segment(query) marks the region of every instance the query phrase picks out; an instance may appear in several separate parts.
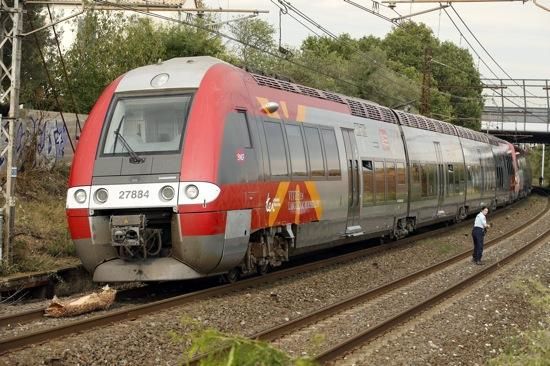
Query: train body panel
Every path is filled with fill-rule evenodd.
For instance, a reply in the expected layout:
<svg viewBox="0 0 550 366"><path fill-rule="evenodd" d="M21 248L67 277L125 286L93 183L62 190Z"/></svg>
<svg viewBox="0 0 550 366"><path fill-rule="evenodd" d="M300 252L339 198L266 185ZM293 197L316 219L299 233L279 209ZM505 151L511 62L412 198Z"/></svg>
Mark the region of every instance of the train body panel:
<svg viewBox="0 0 550 366"><path fill-rule="evenodd" d="M491 206L495 196L495 191L494 158L490 145L482 142L465 139L461 139L465 162L466 176L466 204L469 212L474 212L478 210L483 206Z"/></svg>
<svg viewBox="0 0 550 366"><path fill-rule="evenodd" d="M513 198L511 191L511 179L514 175L514 172L512 164L512 155L514 150L513 145L509 143L493 139L492 150L495 163L495 177L496 181L495 198L494 206L497 207L503 206L512 202Z"/></svg>
<svg viewBox="0 0 550 366"><path fill-rule="evenodd" d="M420 226L452 217L454 218L464 204L465 197L464 190L464 162L460 147L460 142L457 136L443 134L436 132L429 133L419 129L403 126L404 133L409 153L409 164L411 172L411 185L410 216L416 217L417 226Z"/></svg>
<svg viewBox="0 0 550 366"><path fill-rule="evenodd" d="M67 197L67 213L70 230L79 256L96 281L152 281L186 279L237 271L248 275L280 264L296 254L376 236L403 237L418 227L437 221L459 219L483 205L507 203L528 191L529 174L511 146L497 139L490 144L487 138L445 123L397 111L364 101L252 74L210 57L179 58L133 70L112 83L99 98L88 119L73 164Z"/></svg>

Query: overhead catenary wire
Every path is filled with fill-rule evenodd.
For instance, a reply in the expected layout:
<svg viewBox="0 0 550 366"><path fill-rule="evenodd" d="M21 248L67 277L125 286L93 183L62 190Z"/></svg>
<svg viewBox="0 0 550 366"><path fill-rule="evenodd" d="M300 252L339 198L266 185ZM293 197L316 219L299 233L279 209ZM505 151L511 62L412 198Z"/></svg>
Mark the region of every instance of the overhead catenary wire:
<svg viewBox="0 0 550 366"><path fill-rule="evenodd" d="M52 25L52 29L56 43L57 48L59 55L63 72L73 104L75 115L76 121L76 125L78 129L78 133L82 133L82 129L79 117L79 110L75 99L71 82L68 75L63 55L60 44L59 38L56 30L54 25ZM53 24L53 18L49 4L47 4L47 8L50 20Z"/></svg>
<svg viewBox="0 0 550 366"><path fill-rule="evenodd" d="M67 133L68 138L72 151L75 152L75 147L73 143L72 139L69 133L68 127L66 123L59 98L59 96L54 87L53 81L51 75L47 66L46 59L39 42L36 33L32 33L33 37L37 46L41 59L47 78L49 83L52 88L52 92L63 123L63 125ZM28 18L29 23L33 29L35 27L32 20L29 16ZM23 6L27 11L27 5L23 2Z"/></svg>
<svg viewBox="0 0 550 366"><path fill-rule="evenodd" d="M314 26L318 28L331 38L336 40L338 37L309 16L286 0L278 0L279 5L273 0L269 0L274 4L281 9L281 6L284 6L285 14L292 15L288 10L289 9L293 11ZM374 64L377 67L387 71L389 73L397 74L399 76L404 80L412 82L407 76L393 70L389 70L385 65L381 65L377 60L373 58L365 52L357 52L371 60ZM466 97L439 90L439 89L431 87L430 90L437 93L455 98L455 99L468 100L476 102L480 102L480 98L476 97ZM381 75L383 78L391 82L395 82L396 81L382 74ZM382 17L395 25L390 18ZM355 3L345 0L347 2L356 5ZM418 87L418 84L413 86ZM309 29L311 28L307 27L305 28ZM398 14L397 11L393 10Z"/></svg>
<svg viewBox="0 0 550 366"><path fill-rule="evenodd" d="M346 2L381 18L389 22L393 25L400 27L403 24L396 22L392 19L370 10L361 5L349 0L343 0ZM429 90L440 94L449 95L457 99L465 99L477 101L480 99L476 97L466 97L457 95L442 91L436 88L432 87ZM397 74L406 79L408 79L408 77L393 70L389 70L389 71ZM395 9L391 9L398 15L401 16ZM366 56L369 57L367 53L362 53ZM375 63L379 67L385 67L379 65ZM373 4L375 3L373 0ZM284 0L279 0L282 1Z"/></svg>
<svg viewBox="0 0 550 366"><path fill-rule="evenodd" d="M509 78L514 81L517 86L521 87L521 85L516 82L515 81L501 66L493 57L489 52L483 45L465 22L463 19L451 3L450 6L451 8L462 23L475 40L483 50L501 71ZM528 91L527 92L533 96L535 95Z"/></svg>
<svg viewBox="0 0 550 366"><path fill-rule="evenodd" d="M473 47L466 37L465 38L462 32L456 23L453 19L449 14L446 9L443 9L445 13L459 33L460 35L465 41L469 46L472 51L477 55L480 60L493 75L498 79L498 77L496 74L487 64L481 57ZM503 92L497 92L502 97L508 101L512 104L522 109L527 113L532 114L537 118L544 122L547 122L535 115L529 111L523 106L518 105L515 101L511 100L508 96L505 96Z"/></svg>
<svg viewBox="0 0 550 366"><path fill-rule="evenodd" d="M176 19L142 10L126 5L105 0L96 0L96 3L102 3L123 10L130 11L164 20L186 25L191 26L204 31L212 33L229 40L255 49L261 52L285 62L287 62L304 69L346 84L362 89L362 87L348 80L342 79L319 70L314 69L304 64L288 59L268 50L263 49L253 44L244 42L234 37L221 32L217 30L183 20ZM389 98L397 101L404 102L403 99L389 95L385 95Z"/></svg>
<svg viewBox="0 0 550 366"><path fill-rule="evenodd" d="M444 66L455 69L455 70L463 72L465 75L469 73L465 71L456 67L452 67L441 62L435 59L432 59L432 62ZM468 97L458 96L450 93L446 93L436 88L429 89L438 93L454 96L455 98L464 99L468 99ZM348 0L344 0L344 1L362 9L367 11L372 14L379 16L379 15L372 11L360 5ZM461 37L460 39L464 38L467 43L467 40L453 21L445 9L447 15L451 20L459 32ZM381 18L386 20L397 26L401 26L401 24L393 21L393 20L383 16L380 16ZM477 56L479 61L480 60L485 64L486 64L475 50L470 44L470 46ZM486 65L487 68L498 78L494 72ZM441 16L438 17L440 23ZM505 99L504 93L501 94ZM462 19L460 20L466 25ZM456 12L454 8L452 9ZM439 14L441 15L441 10ZM474 36L478 42L477 38ZM494 59L492 60L496 63ZM483 75L480 73L481 77ZM472 34L472 32L468 29ZM400 13L395 12L398 14ZM473 98L476 99L478 98Z"/></svg>
<svg viewBox="0 0 550 366"><path fill-rule="evenodd" d="M280 9L279 27L281 27L281 14L287 15L291 17L297 22L307 29L312 33L319 37L321 37L321 35L316 31L290 13L289 13L287 8L285 8L287 7L283 5L282 4L283 8L280 7L275 0L270 0L272 3Z"/></svg>

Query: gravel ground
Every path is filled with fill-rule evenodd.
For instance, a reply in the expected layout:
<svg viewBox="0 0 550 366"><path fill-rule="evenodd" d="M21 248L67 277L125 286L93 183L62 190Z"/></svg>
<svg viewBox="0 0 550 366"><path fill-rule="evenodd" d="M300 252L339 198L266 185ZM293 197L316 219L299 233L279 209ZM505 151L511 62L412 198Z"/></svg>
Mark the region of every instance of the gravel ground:
<svg viewBox="0 0 550 366"><path fill-rule="evenodd" d="M550 243L548 241L532 250L520 260L492 274L469 291L450 298L390 333L355 351L335 364L340 365L363 365L368 364L403 365L482 365L502 352L509 337L520 336L525 330L541 330L550 328L550 313L532 305L527 294L521 287L529 279L539 280L546 288L550 288Z"/></svg>
<svg viewBox="0 0 550 366"><path fill-rule="evenodd" d="M62 340L54 340L50 342L3 356L0 364L11 365L38 365L42 364L71 365L131 365L135 364L150 365L173 365L181 361L186 344L174 341L170 333L184 334L197 325L189 325L189 318L204 327L214 327L220 330L240 334L249 335L270 326L284 322L359 291L375 287L462 251L471 248L470 227L455 230L447 235L427 240L342 265L337 265L277 282L278 283L238 292L228 296L201 301L153 315L142 317L130 322L119 323L115 326L94 330ZM495 228L489 235L488 240L500 231L508 231L514 227L521 226L526 220L542 210L547 201L534 195L527 201L493 221Z"/></svg>
<svg viewBox="0 0 550 366"><path fill-rule="evenodd" d="M326 349L333 346L362 331L376 325L382 321L393 317L413 306L420 303L434 295L482 270L482 266L474 265L471 260L467 259L406 286L379 297L374 300L343 312L337 315L302 329L298 332L282 338L276 341L275 345L293 355L309 355L312 348L316 351ZM550 213L527 233L521 232L493 247L487 249L484 254L484 260L487 264L495 262L499 258L503 258L523 247L526 242L531 240L546 231L550 224Z"/></svg>

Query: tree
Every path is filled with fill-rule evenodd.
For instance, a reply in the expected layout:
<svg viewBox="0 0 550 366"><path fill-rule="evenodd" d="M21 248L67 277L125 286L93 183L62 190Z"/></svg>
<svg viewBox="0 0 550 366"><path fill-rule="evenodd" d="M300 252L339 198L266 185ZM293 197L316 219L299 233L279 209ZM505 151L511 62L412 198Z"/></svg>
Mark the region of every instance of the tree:
<svg viewBox="0 0 550 366"><path fill-rule="evenodd" d="M219 37L213 36L210 32L185 25L165 26L152 22L150 18L145 18L133 16L127 17L121 12L95 12L89 12L79 21L75 41L65 56L68 72L73 84L72 90L64 89L64 96L74 92L77 106L72 104L71 108L85 113L90 110L102 90L115 78L132 69L169 58L202 55L222 56L225 50ZM207 20L197 19L197 23ZM71 104L67 97L67 104ZM63 76L58 72L59 77Z"/></svg>
<svg viewBox="0 0 550 366"><path fill-rule="evenodd" d="M460 48L449 42L440 43L433 35L432 31L425 25L412 22L405 22L402 26L394 28L381 42L381 46L387 53L390 67L398 73L407 73L407 68L413 68L419 77L424 67L425 59L424 54L426 47L431 47L433 56L431 63L431 110L434 117L467 127L476 129L480 129L480 120L483 104L481 93L479 74L468 51Z"/></svg>
<svg viewBox="0 0 550 366"><path fill-rule="evenodd" d="M437 50L435 56L440 63L434 64L432 69L434 79L437 80L439 90L444 93L447 94L453 109L453 123L474 129L479 130L481 125L480 120L483 109L483 102L480 75L469 52L449 42L444 42Z"/></svg>
<svg viewBox="0 0 550 366"><path fill-rule="evenodd" d="M200 28L196 28L191 26L181 25L175 25L161 28L160 33L160 37L165 49L164 54L165 59L170 59L176 57L203 56L206 55L221 58L225 57L226 51L224 46L220 37L216 36L212 36L212 33ZM198 19L198 23L204 23L202 20Z"/></svg>
<svg viewBox="0 0 550 366"><path fill-rule="evenodd" d="M387 67L387 56L374 37L353 40L349 35L344 34L335 39L327 37L308 37L302 44L300 51L295 60L309 67L310 71L300 68L290 68L295 72L291 75L296 81L319 88L365 99L390 106L402 103L406 100L417 99L418 90L410 85L411 81L406 78L396 74Z"/></svg>
<svg viewBox="0 0 550 366"><path fill-rule="evenodd" d="M271 71L277 62L267 53L276 53L274 36L275 32L274 27L265 21L258 19L247 19L236 22L230 26L231 33L239 42L233 45L232 50L243 65L243 66L250 67L267 72Z"/></svg>
<svg viewBox="0 0 550 366"><path fill-rule="evenodd" d="M47 109L51 108L54 104L51 91L48 85L45 68L42 59L41 52L46 59L50 58L53 44L50 27L45 29L29 36L22 38L22 53L21 64L20 103L25 105L26 108ZM25 6L25 12L23 16L23 33L25 33L45 25L45 15L42 14L43 7L40 5L29 5ZM3 58L5 64L11 64L11 42L5 42L3 49ZM5 114L9 108L9 101L4 104ZM10 81L6 77L3 82ZM7 85L4 85L4 89L7 90Z"/></svg>

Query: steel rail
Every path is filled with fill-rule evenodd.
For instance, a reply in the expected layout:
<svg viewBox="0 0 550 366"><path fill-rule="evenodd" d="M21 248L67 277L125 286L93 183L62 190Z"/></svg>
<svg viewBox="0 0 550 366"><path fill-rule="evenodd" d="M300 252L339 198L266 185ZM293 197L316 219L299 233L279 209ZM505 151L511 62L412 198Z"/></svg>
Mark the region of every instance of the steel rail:
<svg viewBox="0 0 550 366"><path fill-rule="evenodd" d="M368 248L356 251L332 258L309 264L311 268L305 268L308 264L300 266L294 267L304 272L311 271L324 267L328 265L335 264L357 258L378 253L380 251L387 250L397 246L405 245L435 235L442 234L450 230L469 225L469 222L464 221L455 225L434 230L424 233L412 236L387 244L383 247ZM22 312L15 314L11 314L0 317L0 325L2 327L21 324L44 318L44 308L40 308ZM267 275L262 278L262 282L270 280L275 273L283 272L283 276L278 276L274 279L278 279L296 274L292 272L285 272L288 270L282 270ZM117 300L125 296L127 291L135 291L135 289L130 289L117 292ZM507 210L511 209L522 201L519 201L504 208ZM505 210L497 211L497 215L503 215ZM257 285L257 283L251 283L246 286L252 286ZM219 288L219 286L212 288L214 289ZM335 263L328 263L333 261Z"/></svg>
<svg viewBox="0 0 550 366"><path fill-rule="evenodd" d="M252 335L248 338L266 341L272 341L303 327L334 315L361 303L395 290L400 287L404 286L420 278L425 277L442 269L471 256L472 250L467 250L452 257L386 284L380 286L349 297L335 303L292 320ZM497 238L492 239L485 244L486 248L491 247L501 242L522 231L539 220L543 216L550 211L550 199L548 199L545 209L534 217L529 220L524 224ZM194 366L210 354L201 354L191 358L188 362L189 365ZM215 353L228 351L224 348L214 351ZM323 359L317 361L325 362Z"/></svg>
<svg viewBox="0 0 550 366"><path fill-rule="evenodd" d="M419 240L441 234L456 228L462 227L471 224L465 221L456 225L446 227L405 238L386 245L368 248L306 264L274 272L261 276L245 279L235 283L218 286L145 304L122 309L61 325L57 327L40 330L0 340L0 355L16 349L72 334L126 320L133 320L140 316L186 304L199 300L221 295L300 274L324 268L328 266L358 259L358 258L378 253ZM13 316L21 321L35 320L43 317L43 309L31 311ZM0 318L0 324L15 324L9 320L10 316ZM529 223L545 213L549 208L550 202L545 209L527 223Z"/></svg>
<svg viewBox="0 0 550 366"><path fill-rule="evenodd" d="M549 229L518 250L490 265L481 271L474 274L464 279L452 286L440 292L434 296L369 329L351 338L316 356L315 360L322 364L335 360L343 356L358 347L363 345L369 341L427 309L431 306L437 304L442 300L456 294L465 289L471 287L483 278L522 255L537 244L550 237L550 229Z"/></svg>

